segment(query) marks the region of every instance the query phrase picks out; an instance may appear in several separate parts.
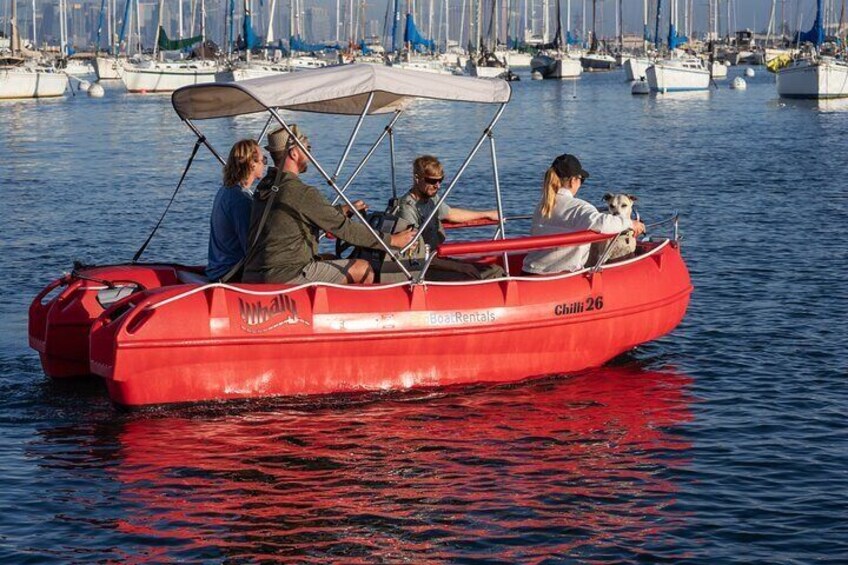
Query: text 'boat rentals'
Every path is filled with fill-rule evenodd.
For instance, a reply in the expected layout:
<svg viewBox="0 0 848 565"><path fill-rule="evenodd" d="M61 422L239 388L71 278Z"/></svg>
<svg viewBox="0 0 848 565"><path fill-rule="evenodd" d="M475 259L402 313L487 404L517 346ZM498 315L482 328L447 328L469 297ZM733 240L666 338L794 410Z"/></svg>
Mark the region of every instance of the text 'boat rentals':
<svg viewBox="0 0 848 565"><path fill-rule="evenodd" d="M177 114L198 138L186 169L200 146L205 145L223 165L224 160L200 131L199 122L261 112L269 114L259 140L276 124L292 133L280 110L359 116L335 170L341 172L364 120L385 115L386 125L341 185L297 139L297 144L337 196L336 200L352 205L351 187L378 147L388 145L391 171L395 171L395 137L405 109L418 98L491 105L494 112L442 195L447 200L482 147L488 146L493 174L493 200L501 219L490 223L495 231L493 239L444 243L419 262L404 258L417 241L398 251L384 245L383 271L391 269L402 280L365 285L302 284L284 285L207 282L201 278L202 267L137 263L145 244L130 264L78 268L47 286L32 302L29 318L29 344L39 352L45 372L55 379L93 373L102 377L114 402L125 406L404 388L478 382L505 382L536 376L573 372L600 365L631 348L664 335L676 327L686 312L692 287L678 244L676 215L668 224L673 236L641 240L635 257L621 262L597 265L574 273L529 276L521 273L522 258L529 250L607 241L617 236L586 232L547 236L506 236L510 219L503 216L494 130L512 94L506 81L435 75L422 82L416 72L369 64L356 64L229 83L215 83L183 87L171 96ZM436 257L461 257L501 265L506 275L492 280L437 282L430 279L429 266ZM435 209L419 228L418 240L431 222L437 221ZM392 197L398 196L393 172L386 171ZM376 237L377 232L358 211L354 213Z"/></svg>

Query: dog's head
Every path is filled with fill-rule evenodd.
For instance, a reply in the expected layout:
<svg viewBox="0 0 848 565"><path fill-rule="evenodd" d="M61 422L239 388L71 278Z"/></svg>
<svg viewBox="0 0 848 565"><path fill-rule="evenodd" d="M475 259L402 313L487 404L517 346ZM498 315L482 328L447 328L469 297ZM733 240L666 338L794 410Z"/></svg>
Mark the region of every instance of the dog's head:
<svg viewBox="0 0 848 565"><path fill-rule="evenodd" d="M622 193L616 194L607 193L603 197L608 206L609 212L614 215L618 215L630 218L632 214L634 202L637 200L636 196Z"/></svg>

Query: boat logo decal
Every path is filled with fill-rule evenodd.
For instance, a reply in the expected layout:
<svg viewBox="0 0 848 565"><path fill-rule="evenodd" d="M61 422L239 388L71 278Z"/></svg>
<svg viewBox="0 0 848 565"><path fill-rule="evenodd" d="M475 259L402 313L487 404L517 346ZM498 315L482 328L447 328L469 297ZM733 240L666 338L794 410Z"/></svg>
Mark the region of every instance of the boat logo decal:
<svg viewBox="0 0 848 565"><path fill-rule="evenodd" d="M239 298L239 309L242 322L242 329L251 333L263 333L274 329L283 325L301 323L309 325L306 321L299 318L297 311L297 303L290 297L282 293L276 296L267 304L263 304L262 300L254 302L247 302Z"/></svg>
<svg viewBox="0 0 848 565"><path fill-rule="evenodd" d="M603 309L604 305L603 296L599 295L600 296L586 298L585 301L580 301L558 304L554 307L554 314L557 316L569 315Z"/></svg>
<svg viewBox="0 0 848 565"><path fill-rule="evenodd" d="M458 325L482 323L493 322L497 319L494 312L489 311L477 312L458 312L431 312L428 316L428 322L431 326L454 325Z"/></svg>

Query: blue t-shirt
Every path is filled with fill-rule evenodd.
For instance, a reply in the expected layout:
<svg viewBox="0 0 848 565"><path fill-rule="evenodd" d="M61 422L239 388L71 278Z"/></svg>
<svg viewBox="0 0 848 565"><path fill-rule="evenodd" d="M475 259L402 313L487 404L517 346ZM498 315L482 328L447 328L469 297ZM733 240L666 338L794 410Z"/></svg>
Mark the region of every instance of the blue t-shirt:
<svg viewBox="0 0 848 565"><path fill-rule="evenodd" d="M224 276L231 268L244 258L247 251L251 209L253 200L253 192L236 185L231 187L220 187L214 200L210 224L210 233L206 274L210 280L217 280Z"/></svg>

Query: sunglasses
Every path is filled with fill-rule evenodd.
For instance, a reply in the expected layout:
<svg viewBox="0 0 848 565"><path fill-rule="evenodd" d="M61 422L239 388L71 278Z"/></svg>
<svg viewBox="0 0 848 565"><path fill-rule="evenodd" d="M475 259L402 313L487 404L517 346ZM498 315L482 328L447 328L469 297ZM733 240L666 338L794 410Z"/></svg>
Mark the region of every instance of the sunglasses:
<svg viewBox="0 0 848 565"><path fill-rule="evenodd" d="M435 186L436 185L438 185L442 183L444 179L444 177L428 177L424 178L424 180L427 184Z"/></svg>

